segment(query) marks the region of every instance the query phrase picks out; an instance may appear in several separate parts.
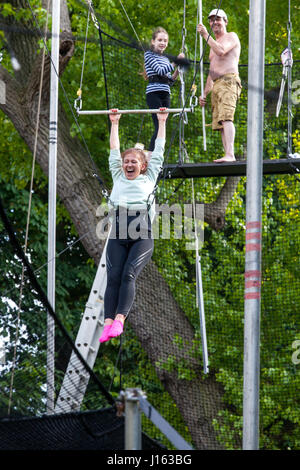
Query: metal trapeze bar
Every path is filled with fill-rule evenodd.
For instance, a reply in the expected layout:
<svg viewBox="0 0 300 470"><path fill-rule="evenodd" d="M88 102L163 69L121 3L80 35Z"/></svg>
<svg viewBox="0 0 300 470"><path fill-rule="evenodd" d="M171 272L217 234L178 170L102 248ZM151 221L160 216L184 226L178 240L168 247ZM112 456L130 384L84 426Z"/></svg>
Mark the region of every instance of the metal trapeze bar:
<svg viewBox="0 0 300 470"><path fill-rule="evenodd" d="M175 113L188 112L192 112L194 111L193 107L189 107L191 108L164 108L163 110L159 109L141 109L119 110L89 110L83 111L85 110L79 110L77 111L79 115L96 115L119 114L145 114L152 113L150 114L159 113Z"/></svg>

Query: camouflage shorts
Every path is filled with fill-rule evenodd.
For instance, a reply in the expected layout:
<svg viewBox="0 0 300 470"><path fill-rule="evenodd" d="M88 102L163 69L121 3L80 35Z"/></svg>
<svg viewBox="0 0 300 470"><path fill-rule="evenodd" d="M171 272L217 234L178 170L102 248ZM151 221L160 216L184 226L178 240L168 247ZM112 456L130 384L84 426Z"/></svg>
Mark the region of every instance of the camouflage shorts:
<svg viewBox="0 0 300 470"><path fill-rule="evenodd" d="M233 121L236 107L236 103L240 96L242 87L240 79L238 75L233 73L225 75L214 81L214 83L211 97L212 109L212 126L213 130L218 130L222 129L222 121Z"/></svg>

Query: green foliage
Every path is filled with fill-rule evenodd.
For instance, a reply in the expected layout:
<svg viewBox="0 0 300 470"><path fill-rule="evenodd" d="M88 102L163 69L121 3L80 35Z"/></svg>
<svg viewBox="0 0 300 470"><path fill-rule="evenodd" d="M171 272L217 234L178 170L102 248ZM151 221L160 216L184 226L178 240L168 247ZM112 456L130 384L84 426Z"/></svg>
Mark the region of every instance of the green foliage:
<svg viewBox="0 0 300 470"><path fill-rule="evenodd" d="M270 449L299 448L299 429L297 425L300 415L296 397L296 390L299 385L299 371L291 359L291 347L299 328L299 308L300 304L299 275L300 229L299 222L299 184L294 176L280 177L264 177L263 220L263 265L262 288L261 339L261 383L260 387L261 419L261 448ZM242 431L243 381L243 316L244 270L245 208L243 202L245 194L245 183L242 179L235 196L231 201L227 211L226 226L222 232L216 233L206 226L204 243L201 254L204 299L208 336L208 345L210 364L210 370L216 371L216 378L223 386L226 409L219 413L219 418L214 421L220 439L224 446L229 449L240 447ZM159 240L156 244L154 258L179 303L199 333L199 322L195 300L195 276L190 277L188 273L194 272L194 254L184 252L184 242L178 250L179 241L171 240L167 251L163 241ZM170 357L162 366L166 370L176 370L180 379L180 364L175 364L174 358ZM198 183L202 188L205 195L208 182ZM186 199L189 193L189 183L184 190ZM185 363L185 378L189 377Z"/></svg>

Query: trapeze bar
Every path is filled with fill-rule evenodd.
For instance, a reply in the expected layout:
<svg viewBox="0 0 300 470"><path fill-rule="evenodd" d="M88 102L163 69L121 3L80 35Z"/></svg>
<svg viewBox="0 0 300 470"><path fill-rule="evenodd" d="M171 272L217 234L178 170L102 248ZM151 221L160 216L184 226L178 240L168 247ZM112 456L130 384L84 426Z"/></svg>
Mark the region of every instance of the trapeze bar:
<svg viewBox="0 0 300 470"><path fill-rule="evenodd" d="M83 111L85 110L79 110L77 111L79 115L97 115L120 114L145 114L152 113L150 114L159 113L174 113L189 112L193 112L195 108L192 107L188 108L164 108L163 110L159 109L141 109L119 110L89 110Z"/></svg>

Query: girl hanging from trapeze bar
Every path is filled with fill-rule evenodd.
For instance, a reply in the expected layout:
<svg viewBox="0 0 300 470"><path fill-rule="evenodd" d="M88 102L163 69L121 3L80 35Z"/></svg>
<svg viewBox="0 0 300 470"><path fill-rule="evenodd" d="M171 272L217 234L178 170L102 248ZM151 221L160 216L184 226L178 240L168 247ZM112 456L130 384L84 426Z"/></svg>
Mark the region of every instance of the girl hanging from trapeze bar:
<svg viewBox="0 0 300 470"><path fill-rule="evenodd" d="M175 64L171 63L167 57L163 55L168 45L169 37L167 32L163 27L159 27L154 30L150 45L150 50L146 51L144 55L144 78L149 81L146 90L146 101L149 109L158 109L162 107L170 108L170 97L171 93L170 86L172 86L178 75L178 69L174 70ZM154 125L154 132L152 136L148 150L153 151L158 129L158 120L156 114L152 114L152 117ZM180 53L177 58L181 59L184 58L184 53Z"/></svg>
<svg viewBox="0 0 300 470"><path fill-rule="evenodd" d="M153 193L158 175L163 164L163 155L165 143L167 112L161 112L157 114L158 130L153 153L149 162L147 160L147 155L144 151L137 148L130 148L120 154L119 129L120 114L115 111L110 117L111 124L109 165L113 181L113 187L110 197L110 203L113 210L113 216L112 227L107 246L106 262L107 266L107 286L104 298L104 305L105 319L103 332L99 340L102 343L120 335L123 331L124 323L134 301L136 279L140 272L150 260L153 252L154 243L151 226L155 215L155 204L149 204L149 196Z"/></svg>

